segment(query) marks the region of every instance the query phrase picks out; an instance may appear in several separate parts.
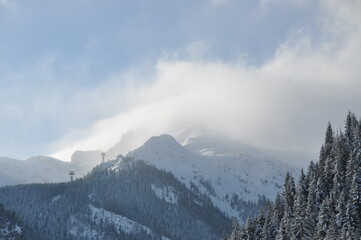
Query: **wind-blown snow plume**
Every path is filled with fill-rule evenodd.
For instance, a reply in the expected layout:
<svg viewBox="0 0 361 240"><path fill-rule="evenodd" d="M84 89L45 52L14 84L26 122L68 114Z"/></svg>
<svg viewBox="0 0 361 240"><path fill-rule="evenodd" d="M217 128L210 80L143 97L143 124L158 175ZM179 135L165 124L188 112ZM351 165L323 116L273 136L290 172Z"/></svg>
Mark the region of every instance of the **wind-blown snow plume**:
<svg viewBox="0 0 361 240"><path fill-rule="evenodd" d="M53 146L58 149L52 156L62 159L68 159L75 150L100 149L105 150L117 141L121 135L131 130L143 129L144 134L135 145L140 144L150 135L165 133L175 133L180 126L189 125L201 125L221 131L231 136L249 143L292 150L317 151L321 142L324 123L331 119L335 119L335 124L341 125L342 120L341 116L350 109L357 111L361 98L359 91L361 87L361 26L361 17L358 13L361 9L359 1L347 0L349 1L321 1L322 13L319 20L320 28L316 38L305 29L298 29L291 34L287 41L280 45L273 58L261 66L251 66L244 62L232 63L202 59L184 60L172 57L162 57L155 66L153 72L144 77L150 79L148 84L140 86L128 86L118 98L126 107L117 115L97 122L89 129L76 136L68 135ZM113 94L118 90L109 85L109 91ZM272 1L267 1L263 4L272 4ZM121 79L122 75L116 76Z"/></svg>

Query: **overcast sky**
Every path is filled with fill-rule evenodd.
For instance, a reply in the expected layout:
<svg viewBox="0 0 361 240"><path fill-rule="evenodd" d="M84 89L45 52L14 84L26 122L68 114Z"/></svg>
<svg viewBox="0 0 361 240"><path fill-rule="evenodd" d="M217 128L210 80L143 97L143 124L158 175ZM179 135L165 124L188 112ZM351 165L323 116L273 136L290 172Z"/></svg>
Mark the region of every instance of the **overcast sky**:
<svg viewBox="0 0 361 240"><path fill-rule="evenodd" d="M172 0L64 0L60 1L38 0L0 0L0 155L22 159L35 155L52 155L68 161L73 150L108 149L128 130L143 129L145 134L175 133L179 128L191 125L203 125L225 133L246 143L280 149L317 152L320 147L327 122L331 121L336 128L343 126L344 119L349 109L361 117L361 2L357 0Z"/></svg>

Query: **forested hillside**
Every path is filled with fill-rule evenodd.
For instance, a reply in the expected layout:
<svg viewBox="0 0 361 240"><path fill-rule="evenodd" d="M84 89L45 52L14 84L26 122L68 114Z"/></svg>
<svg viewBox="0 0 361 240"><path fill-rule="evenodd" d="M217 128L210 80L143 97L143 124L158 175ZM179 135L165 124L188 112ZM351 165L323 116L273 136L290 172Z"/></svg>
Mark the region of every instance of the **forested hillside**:
<svg viewBox="0 0 361 240"><path fill-rule="evenodd" d="M311 162L305 175L302 170L297 186L295 186L293 178L289 173L286 177L282 193L276 197L274 204L261 213L253 220L248 220L242 229L235 221L231 236L224 238L230 240L251 239L277 240L300 239L323 239L332 240L343 239L358 240L361 236L361 121L358 121L353 113L349 113L346 119L344 131L334 131L329 123L326 131L325 142L321 148L319 161L315 163Z"/></svg>
<svg viewBox="0 0 361 240"><path fill-rule="evenodd" d="M0 188L0 200L8 209L15 210L22 218L31 231L25 239L29 240L68 239L93 239L111 240L118 239L175 239L219 239L223 231L229 231L231 227L230 220L222 214L220 210L216 209L206 195L197 195L189 190L170 173L159 170L142 162L129 159L117 159L99 166L84 178L70 183L20 185Z"/></svg>

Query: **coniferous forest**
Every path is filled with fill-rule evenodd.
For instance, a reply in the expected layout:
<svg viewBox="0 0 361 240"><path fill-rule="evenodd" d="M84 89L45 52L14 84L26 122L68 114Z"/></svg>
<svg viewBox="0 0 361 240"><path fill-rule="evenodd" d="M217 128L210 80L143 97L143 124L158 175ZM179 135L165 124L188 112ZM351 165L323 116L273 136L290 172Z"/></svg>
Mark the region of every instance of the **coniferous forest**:
<svg viewBox="0 0 361 240"><path fill-rule="evenodd" d="M111 161L103 164L95 168L85 177L72 182L53 184L34 184L0 187L0 214L0 239L53 240L111 240L120 239L124 240L187 239L219 239L223 231L231 231L231 220L212 204L208 196L204 195L197 195L176 179L171 173L160 170L139 160L125 158ZM15 221L15 214L8 211L3 211L7 218L2 222L2 207L16 212L22 221ZM18 234L12 238L2 238L2 237ZM20 229L17 233L14 229Z"/></svg>
<svg viewBox="0 0 361 240"><path fill-rule="evenodd" d="M349 111L345 123L345 129L341 131L336 131L328 124L324 143L321 148L319 162L310 162L306 174L302 171L296 187L294 178L290 174L286 176L282 193L277 196L272 205L271 204L253 220L248 220L242 228L234 221L232 234L223 238L229 240L257 239L272 240L304 239L331 240L343 239L352 240L361 239L361 120L358 121L354 114Z"/></svg>

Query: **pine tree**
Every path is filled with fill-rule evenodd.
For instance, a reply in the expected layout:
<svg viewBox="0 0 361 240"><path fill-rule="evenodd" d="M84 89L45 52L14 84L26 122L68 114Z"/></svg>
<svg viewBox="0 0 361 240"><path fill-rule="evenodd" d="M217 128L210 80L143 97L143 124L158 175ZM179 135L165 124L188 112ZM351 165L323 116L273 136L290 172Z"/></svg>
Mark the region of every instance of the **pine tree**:
<svg viewBox="0 0 361 240"><path fill-rule="evenodd" d="M263 240L267 240L271 239L271 224L272 214L272 210L270 206L269 205L265 215L265 219L264 223L262 227L262 238L259 238Z"/></svg>
<svg viewBox="0 0 361 240"><path fill-rule="evenodd" d="M316 199L316 178L314 178L311 180L311 184L309 185L307 202L306 215L307 219L314 227L317 222L317 218L318 214ZM314 228L313 226L312 233L314 232Z"/></svg>
<svg viewBox="0 0 361 240"><path fill-rule="evenodd" d="M326 234L325 239L328 240L338 240L339 238L337 230L337 226L335 221L335 217L333 215L330 220L330 225L326 232Z"/></svg>
<svg viewBox="0 0 361 240"><path fill-rule="evenodd" d="M335 141L333 131L331 125L329 121L327 128L325 136L325 142L323 148L320 158L319 167L319 177L317 183L317 192L316 196L317 206L316 204L318 210L321 205L323 200L329 195L333 185L334 171L335 166L334 159L334 150Z"/></svg>
<svg viewBox="0 0 361 240"><path fill-rule="evenodd" d="M324 144L321 148L319 158L319 160L317 164L317 168L316 177L318 178L323 176L324 171L326 163L327 156Z"/></svg>
<svg viewBox="0 0 361 240"><path fill-rule="evenodd" d="M356 168L351 187L349 196L350 195L348 207L348 212L350 220L351 227L352 227L357 231L356 235L360 235L361 227L361 170L360 168Z"/></svg>
<svg viewBox="0 0 361 240"><path fill-rule="evenodd" d="M284 206L283 199L280 194L277 194L272 212L271 217L269 229L271 239L275 239L276 236L278 232L279 227L281 223L282 218L284 213Z"/></svg>
<svg viewBox="0 0 361 240"><path fill-rule="evenodd" d="M292 223L291 238L292 240L311 239L312 239L313 235L313 228L312 224L306 214L305 209L307 209L307 198L308 193L306 183L306 178L302 170L301 169L301 173L299 182L298 187L296 193L295 210L295 214L294 212L295 217Z"/></svg>
<svg viewBox="0 0 361 240"><path fill-rule="evenodd" d="M256 238L254 236L255 232L255 223L249 219L248 218L246 222L240 238L242 240L252 240Z"/></svg>
<svg viewBox="0 0 361 240"><path fill-rule="evenodd" d="M255 222L254 231L254 239L262 239L263 237L262 233L263 227L265 223L266 220L265 215L262 211L260 211L256 218Z"/></svg>
<svg viewBox="0 0 361 240"><path fill-rule="evenodd" d="M328 124L325 137L324 149L324 153L326 158L331 156L332 152L332 147L334 140L334 136L331 124L329 121Z"/></svg>
<svg viewBox="0 0 361 240"><path fill-rule="evenodd" d="M335 140L334 153L333 155L335 159L335 164L333 172L334 172L333 183L333 188L331 191L332 202L336 202L337 198L340 196L342 189L344 189L346 182L345 176L346 172L346 168L347 164L348 154L345 150L345 138L344 138L342 133L341 132Z"/></svg>
<svg viewBox="0 0 361 240"><path fill-rule="evenodd" d="M343 189L337 201L336 213L335 220L336 225L338 234L342 234L341 233L342 226L344 226L346 222L346 207L347 203L346 202L345 192Z"/></svg>
<svg viewBox="0 0 361 240"><path fill-rule="evenodd" d="M330 220L332 216L331 202L329 198L327 198L323 201L318 217L318 222L316 228L316 239L320 240L325 239L326 235L326 233L331 223Z"/></svg>
<svg viewBox="0 0 361 240"><path fill-rule="evenodd" d="M288 222L285 218L285 216L284 216L281 221L277 234L275 238L275 240L288 240L289 238L287 236L287 226L285 226L289 223Z"/></svg>
<svg viewBox="0 0 361 240"><path fill-rule="evenodd" d="M341 234L340 235L340 239L345 240L353 240L352 235L350 231L351 227L350 228L350 224L351 223L347 222L342 226Z"/></svg>
<svg viewBox="0 0 361 240"><path fill-rule="evenodd" d="M285 213L288 212L288 214L292 215L293 213L294 208L295 194L296 192L295 187L294 180L292 176L289 172L287 172L284 186L283 195L285 206Z"/></svg>
<svg viewBox="0 0 361 240"><path fill-rule="evenodd" d="M232 224L233 230L230 237L230 240L240 240L241 238L240 239L241 233L241 229L237 219L235 218L232 219Z"/></svg>
<svg viewBox="0 0 361 240"><path fill-rule="evenodd" d="M354 146L355 138L355 127L357 123L357 121L355 115L349 111L345 123L345 130L346 150L350 153Z"/></svg>
<svg viewBox="0 0 361 240"><path fill-rule="evenodd" d="M314 160L311 160L309 165L307 171L305 178L305 186L307 190L307 193L309 188L309 187L311 183L312 179L314 179L317 171L317 167L313 161Z"/></svg>
<svg viewBox="0 0 361 240"><path fill-rule="evenodd" d="M279 194L277 194L276 197L274 205L274 210L275 216L278 220L279 222L280 220L283 216L285 206L283 197Z"/></svg>
<svg viewBox="0 0 361 240"><path fill-rule="evenodd" d="M348 195L352 184L353 178L355 174L355 168L357 165L356 158L352 157L352 155L350 155L348 159L347 164L345 178L345 188L346 196L347 196L346 200L348 200Z"/></svg>

